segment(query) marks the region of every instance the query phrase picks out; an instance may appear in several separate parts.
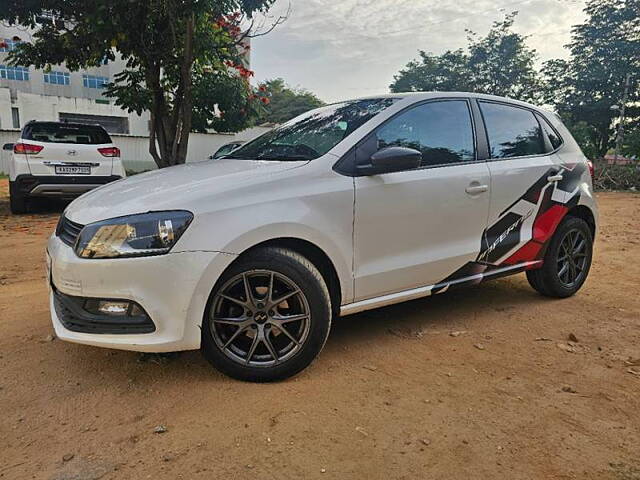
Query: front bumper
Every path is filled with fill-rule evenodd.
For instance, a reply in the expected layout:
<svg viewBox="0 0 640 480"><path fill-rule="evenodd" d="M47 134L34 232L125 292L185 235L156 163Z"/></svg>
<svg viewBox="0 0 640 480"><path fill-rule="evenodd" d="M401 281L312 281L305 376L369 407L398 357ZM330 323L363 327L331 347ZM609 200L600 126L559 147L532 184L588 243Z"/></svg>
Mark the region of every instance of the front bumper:
<svg viewBox="0 0 640 480"><path fill-rule="evenodd" d="M111 348L147 352L164 352L195 349L199 349L201 337L200 328L210 292L218 277L236 256L216 252L186 251L148 257L113 259L80 259L71 248L54 235L49 240L47 249L50 274L50 309L53 325L58 338L71 342ZM148 333L124 333L81 332L66 319L64 323L56 311L56 292L72 297L130 300L139 304L153 322L155 330Z"/></svg>
<svg viewBox="0 0 640 480"><path fill-rule="evenodd" d="M95 309L98 303L95 299L68 295L62 293L52 285L53 302L56 316L66 329L74 332L100 334L130 334L151 333L155 331L155 326L152 320L140 306L129 301L125 301L128 306L126 314L115 315L103 313ZM103 299L109 301L123 302L123 299ZM89 309L93 303L93 310Z"/></svg>
<svg viewBox="0 0 640 480"><path fill-rule="evenodd" d="M35 175L24 174L16 177L14 183L18 191L24 195L28 196L55 197L74 197L105 184L121 179L122 177L113 175L109 176L71 175L67 176Z"/></svg>

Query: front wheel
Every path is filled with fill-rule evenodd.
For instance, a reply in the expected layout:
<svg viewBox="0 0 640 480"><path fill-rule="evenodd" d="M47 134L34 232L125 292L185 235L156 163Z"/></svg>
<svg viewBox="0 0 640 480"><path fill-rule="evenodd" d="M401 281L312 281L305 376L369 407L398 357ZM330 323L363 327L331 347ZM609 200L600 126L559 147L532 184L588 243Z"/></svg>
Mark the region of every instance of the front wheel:
<svg viewBox="0 0 640 480"><path fill-rule="evenodd" d="M527 271L527 278L531 286L541 294L549 297L566 298L576 293L583 285L589 272L592 260L593 246L593 240L590 227L582 218L568 216L561 222L552 238L544 257L543 266L539 269Z"/></svg>
<svg viewBox="0 0 640 480"><path fill-rule="evenodd" d="M219 279L211 294L202 327L202 350L205 357L215 367L227 375L242 380L258 382L276 381L293 376L308 366L321 351L329 334L331 319L331 306L329 293L323 278L315 266L304 257L295 252L283 248L267 247L252 251L239 258Z"/></svg>

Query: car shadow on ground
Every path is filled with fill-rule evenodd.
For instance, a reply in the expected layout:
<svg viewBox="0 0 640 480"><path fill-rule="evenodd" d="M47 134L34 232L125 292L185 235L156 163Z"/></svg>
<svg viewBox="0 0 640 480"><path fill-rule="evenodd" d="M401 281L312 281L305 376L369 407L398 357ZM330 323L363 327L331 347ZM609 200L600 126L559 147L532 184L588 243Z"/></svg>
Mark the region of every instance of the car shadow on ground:
<svg viewBox="0 0 640 480"><path fill-rule="evenodd" d="M490 320L493 315L504 315L508 321L509 312L516 313L521 307L535 301L546 301L522 282L503 279L471 287L463 287L445 293L335 319L325 348L308 372L319 366L327 365L339 360L345 349L352 351L362 350L363 355L377 344L392 341L398 337L406 339L417 339L438 334L448 334L454 331L473 331L482 332L490 326ZM211 367L198 351L193 351L164 354L149 354L112 350L80 345L70 345L62 354L67 358L59 359L65 367L71 369L69 374L83 378L93 373L99 364L103 381L124 386L134 378L140 386L155 384L159 389L158 380L192 381L198 383L223 382L232 381Z"/></svg>

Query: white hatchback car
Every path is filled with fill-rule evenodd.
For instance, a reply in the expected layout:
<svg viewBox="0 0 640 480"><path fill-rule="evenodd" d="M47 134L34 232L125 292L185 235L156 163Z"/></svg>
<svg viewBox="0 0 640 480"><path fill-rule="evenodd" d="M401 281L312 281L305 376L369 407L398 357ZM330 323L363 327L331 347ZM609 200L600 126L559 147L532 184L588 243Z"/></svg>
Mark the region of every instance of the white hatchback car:
<svg viewBox="0 0 640 480"><path fill-rule="evenodd" d="M558 117L529 104L491 96L465 93L421 93L391 95L343 102L313 110L248 143L222 159L146 173L98 189L75 200L64 213L48 245L52 318L57 336L63 340L104 347L153 352L199 349L216 368L234 377L254 381L269 381L290 377L308 366L321 350L329 333L332 317L444 292L450 288L525 271L532 286L545 296L566 297L575 293L586 279L590 267L597 217L589 163Z"/></svg>
<svg viewBox="0 0 640 480"><path fill-rule="evenodd" d="M10 195L10 209L13 214L25 213L28 209L28 200L33 197L50 197L65 198L74 197L99 186L125 177L125 172L120 159L120 150L114 146L109 135L102 126L60 122L29 121L24 127L19 139L13 146L13 153L9 167Z"/></svg>

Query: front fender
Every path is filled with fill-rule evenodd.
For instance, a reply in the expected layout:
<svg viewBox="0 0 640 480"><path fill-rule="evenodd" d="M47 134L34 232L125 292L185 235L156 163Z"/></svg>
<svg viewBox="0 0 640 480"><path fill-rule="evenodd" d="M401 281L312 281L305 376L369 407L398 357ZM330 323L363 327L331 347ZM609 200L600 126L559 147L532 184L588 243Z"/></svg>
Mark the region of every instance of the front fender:
<svg viewBox="0 0 640 480"><path fill-rule="evenodd" d="M347 303L353 300L353 286L350 254L346 255L340 245L324 232L305 225L289 223L278 223L263 226L247 232L235 239L226 246L223 251L238 255L261 243L282 239L302 240L311 243L323 251L332 263L340 281L343 303Z"/></svg>

